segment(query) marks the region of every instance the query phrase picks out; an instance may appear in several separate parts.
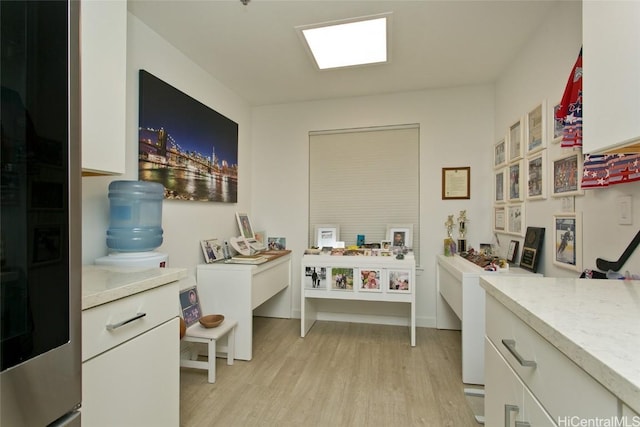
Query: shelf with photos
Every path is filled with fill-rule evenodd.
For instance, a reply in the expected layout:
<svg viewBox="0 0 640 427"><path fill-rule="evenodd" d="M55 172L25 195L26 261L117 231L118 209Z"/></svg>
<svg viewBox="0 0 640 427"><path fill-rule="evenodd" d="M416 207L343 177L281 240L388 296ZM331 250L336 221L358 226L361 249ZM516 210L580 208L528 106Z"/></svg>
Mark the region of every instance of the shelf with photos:
<svg viewBox="0 0 640 427"><path fill-rule="evenodd" d="M331 224L332 225L315 225L314 246L305 249L305 255L351 256L396 257L412 254L413 230L413 224L387 224L386 238L378 242L368 243L365 242L365 235L360 234L356 235L356 244L345 246L344 242L340 240L340 226Z"/></svg>

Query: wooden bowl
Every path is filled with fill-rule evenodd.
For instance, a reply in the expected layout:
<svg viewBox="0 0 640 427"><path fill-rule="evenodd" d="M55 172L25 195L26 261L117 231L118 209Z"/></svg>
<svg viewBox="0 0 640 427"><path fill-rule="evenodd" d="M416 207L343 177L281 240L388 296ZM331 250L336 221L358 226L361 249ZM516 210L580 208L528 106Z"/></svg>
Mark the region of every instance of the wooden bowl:
<svg viewBox="0 0 640 427"><path fill-rule="evenodd" d="M202 316L199 320L200 323L203 327L208 328L213 328L219 326L224 320L224 315L216 314L212 314L214 315L210 315Z"/></svg>
<svg viewBox="0 0 640 427"><path fill-rule="evenodd" d="M184 336L186 332L186 324L183 318L180 318L180 338L181 340Z"/></svg>

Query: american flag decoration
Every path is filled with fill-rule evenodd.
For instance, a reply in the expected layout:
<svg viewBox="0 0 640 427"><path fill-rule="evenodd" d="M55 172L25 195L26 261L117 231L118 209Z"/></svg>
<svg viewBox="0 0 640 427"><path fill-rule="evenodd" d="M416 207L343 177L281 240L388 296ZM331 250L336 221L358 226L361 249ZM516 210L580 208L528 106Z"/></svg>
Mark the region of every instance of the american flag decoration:
<svg viewBox="0 0 640 427"><path fill-rule="evenodd" d="M582 48L570 75L562 98L558 109L556 112L556 119L562 121L563 125L563 133L561 143L561 147L582 147Z"/></svg>
<svg viewBox="0 0 640 427"><path fill-rule="evenodd" d="M640 181L640 153L632 153L630 154L590 155L585 155L583 167L582 189L595 188L602 188L611 185Z"/></svg>

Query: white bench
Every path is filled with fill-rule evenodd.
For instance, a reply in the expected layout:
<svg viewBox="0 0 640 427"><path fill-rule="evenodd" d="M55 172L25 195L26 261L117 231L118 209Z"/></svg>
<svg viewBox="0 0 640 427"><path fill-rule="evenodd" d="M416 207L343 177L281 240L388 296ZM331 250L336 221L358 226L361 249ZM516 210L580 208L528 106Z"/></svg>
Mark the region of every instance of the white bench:
<svg viewBox="0 0 640 427"><path fill-rule="evenodd" d="M180 367L185 367L208 370L208 383L215 383L216 379L216 371L217 341L226 335L227 337L227 345L222 354L226 353L227 361L227 365L233 365L234 361L235 347L235 329L238 321L226 318L219 326L212 328L206 328L198 323L196 323L187 328L182 341L194 343L202 343L207 345L207 361L198 360L199 354L198 345L192 345L188 352L189 359L180 358Z"/></svg>

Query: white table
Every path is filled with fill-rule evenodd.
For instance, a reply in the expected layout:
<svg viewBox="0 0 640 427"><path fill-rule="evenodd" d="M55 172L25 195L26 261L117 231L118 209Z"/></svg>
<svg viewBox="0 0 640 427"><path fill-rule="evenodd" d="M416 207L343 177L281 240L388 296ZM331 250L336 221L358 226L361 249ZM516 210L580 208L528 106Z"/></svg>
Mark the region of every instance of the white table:
<svg viewBox="0 0 640 427"><path fill-rule="evenodd" d="M257 265L225 263L201 264L197 265L197 283L202 309L207 314L222 314L238 321L238 325L236 329L235 358L242 360L252 360L253 319L253 311L269 300L279 300L276 308L260 314L267 316L290 318L291 302L288 292L282 292L291 285L291 252L287 252L265 263Z"/></svg>

